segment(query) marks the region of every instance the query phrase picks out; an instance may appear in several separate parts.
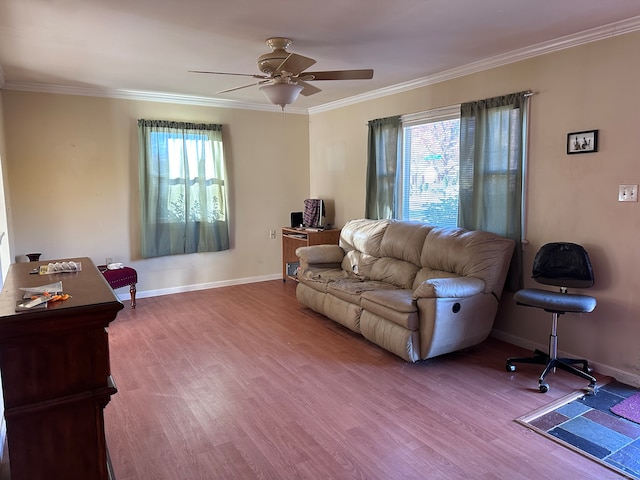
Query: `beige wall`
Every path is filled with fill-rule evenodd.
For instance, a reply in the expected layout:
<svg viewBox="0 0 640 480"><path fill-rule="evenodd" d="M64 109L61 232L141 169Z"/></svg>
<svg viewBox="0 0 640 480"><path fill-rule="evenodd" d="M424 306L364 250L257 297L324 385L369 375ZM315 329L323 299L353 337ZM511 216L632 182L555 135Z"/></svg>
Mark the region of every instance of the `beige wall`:
<svg viewBox="0 0 640 480"><path fill-rule="evenodd" d="M640 204L617 202L618 184L640 184L640 151L637 146L640 124L640 96L636 94L640 79L640 65L632 60L640 47L640 33L633 33L550 54L404 93L312 115L310 119L311 195L332 197L335 203L337 225L364 215L367 133L366 122L371 119L426 110L528 89L539 93L532 98L530 137L527 237L531 244L525 253L525 269L529 271L535 251L544 243L552 241L570 241L583 244L590 252L596 276L596 286L589 291L598 298L598 306L593 314L562 316L559 328L559 349L590 358L608 372L640 384L640 274L640 250L637 246L640 223ZM510 295L505 295L495 331L498 336L527 347L547 345L550 328L550 315L535 309L514 306ZM600 129L600 152L581 155L566 155L566 136L570 131Z"/></svg>
<svg viewBox="0 0 640 480"><path fill-rule="evenodd" d="M206 286L276 277L281 270L279 230L290 222L289 212L301 209L309 191L308 136L308 119L306 115L267 112L76 96L6 91L3 95L6 141L6 157L13 220L14 256L36 251L43 253L42 259L60 259L86 255L101 264L107 256L138 269L140 294L176 291L196 285ZM177 120L222 124L229 174L231 238L232 248L225 252L185 255L144 260L139 259L137 118ZM269 239L270 229L279 232L276 239Z"/></svg>
<svg viewBox="0 0 640 480"><path fill-rule="evenodd" d="M6 195L9 190L8 183L6 179L5 145L4 128L3 103L3 94L0 90L0 238L0 286L2 284L10 265L13 261L11 255L11 237L8 222L8 214L9 210L7 206Z"/></svg>

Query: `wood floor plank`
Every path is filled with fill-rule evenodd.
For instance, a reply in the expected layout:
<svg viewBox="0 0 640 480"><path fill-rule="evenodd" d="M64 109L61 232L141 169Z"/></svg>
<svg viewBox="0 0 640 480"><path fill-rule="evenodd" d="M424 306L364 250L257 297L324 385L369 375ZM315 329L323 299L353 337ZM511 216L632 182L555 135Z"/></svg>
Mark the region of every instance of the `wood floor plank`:
<svg viewBox="0 0 640 480"><path fill-rule="evenodd" d="M514 419L586 385L582 380L560 371L548 377L551 390L545 395L536 390L539 367L523 365L514 374L504 371L506 357L528 353L493 338L474 348L410 365L360 336L297 303L294 282L274 281L139 299L136 309L124 309L109 329L112 372L119 390L105 410L105 428L113 466L118 480L314 479L496 479L621 478L618 474L517 424Z"/></svg>

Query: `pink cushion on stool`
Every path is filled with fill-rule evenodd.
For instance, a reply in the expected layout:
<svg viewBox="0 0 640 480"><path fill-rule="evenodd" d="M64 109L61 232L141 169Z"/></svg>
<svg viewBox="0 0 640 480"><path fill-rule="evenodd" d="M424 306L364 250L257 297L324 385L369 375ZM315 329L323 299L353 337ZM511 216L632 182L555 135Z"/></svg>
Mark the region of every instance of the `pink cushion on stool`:
<svg viewBox="0 0 640 480"><path fill-rule="evenodd" d="M126 286L137 283L137 271L130 267L123 267L123 268L111 270L107 269L108 270L103 271L103 275L111 287L114 289Z"/></svg>
<svg viewBox="0 0 640 480"><path fill-rule="evenodd" d="M97 266L112 289L115 289L127 286L130 286L131 304L132 309L136 307L136 301L135 297L136 293L137 271L130 267L124 267L117 269L110 270L104 265Z"/></svg>

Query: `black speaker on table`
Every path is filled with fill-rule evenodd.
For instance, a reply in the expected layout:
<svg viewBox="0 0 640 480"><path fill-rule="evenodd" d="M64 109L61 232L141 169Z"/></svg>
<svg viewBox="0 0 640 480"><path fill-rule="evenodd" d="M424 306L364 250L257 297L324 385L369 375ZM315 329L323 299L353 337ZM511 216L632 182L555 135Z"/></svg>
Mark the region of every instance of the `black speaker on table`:
<svg viewBox="0 0 640 480"><path fill-rule="evenodd" d="M301 226L303 222L303 213L301 212L291 212L291 228L295 228Z"/></svg>

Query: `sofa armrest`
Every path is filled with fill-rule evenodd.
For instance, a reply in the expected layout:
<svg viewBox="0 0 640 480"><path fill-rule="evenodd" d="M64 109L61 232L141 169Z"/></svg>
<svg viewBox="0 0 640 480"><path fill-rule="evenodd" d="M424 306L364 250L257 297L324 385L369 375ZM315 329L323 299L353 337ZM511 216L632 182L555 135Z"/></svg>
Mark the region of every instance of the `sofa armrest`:
<svg viewBox="0 0 640 480"><path fill-rule="evenodd" d="M328 244L326 245L317 245L301 247L297 248L295 253L300 259L301 266L332 264L340 264L344 258L345 252L340 246L333 244Z"/></svg>
<svg viewBox="0 0 640 480"><path fill-rule="evenodd" d="M479 278L471 277L457 277L455 278L442 278L430 279L423 282L414 290L413 295L414 300L421 298L460 298L469 297L484 292L485 286L485 282Z"/></svg>

